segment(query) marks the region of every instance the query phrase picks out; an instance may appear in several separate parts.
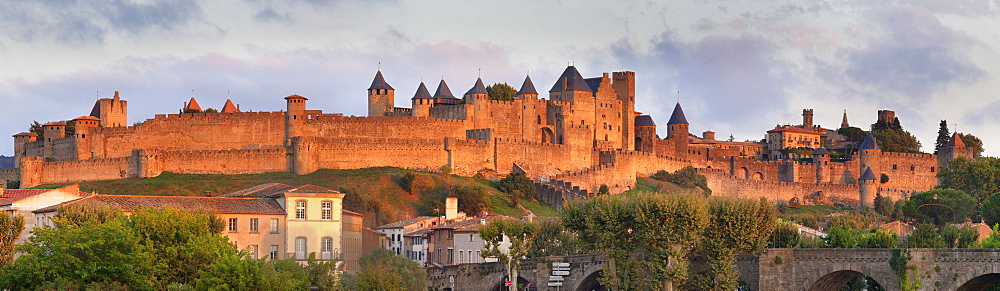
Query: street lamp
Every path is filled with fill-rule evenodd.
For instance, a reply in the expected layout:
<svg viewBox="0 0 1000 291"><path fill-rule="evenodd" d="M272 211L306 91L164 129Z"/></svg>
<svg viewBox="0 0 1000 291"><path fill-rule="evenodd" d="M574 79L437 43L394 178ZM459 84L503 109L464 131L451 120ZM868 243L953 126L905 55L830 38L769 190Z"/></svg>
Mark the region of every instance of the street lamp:
<svg viewBox="0 0 1000 291"><path fill-rule="evenodd" d="M952 221L953 223L956 217L956 214L954 210L951 206L937 203L926 203L928 204L923 204L918 206L914 212L919 213L920 208L924 206L932 205L937 206L942 206L948 208L952 213ZM934 194L932 199L936 201L937 201L939 195L935 194Z"/></svg>

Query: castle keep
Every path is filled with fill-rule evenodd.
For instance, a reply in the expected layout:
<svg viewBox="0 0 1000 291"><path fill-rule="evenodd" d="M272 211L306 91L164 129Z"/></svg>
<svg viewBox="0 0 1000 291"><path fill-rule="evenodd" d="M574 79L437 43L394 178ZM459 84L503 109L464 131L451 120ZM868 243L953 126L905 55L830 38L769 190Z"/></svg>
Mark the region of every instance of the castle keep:
<svg viewBox="0 0 1000 291"><path fill-rule="evenodd" d="M691 165L709 178L709 186L719 195L762 196L774 200L833 198L848 202L870 201L877 192L897 199L912 192L929 190L936 185L935 171L956 157L972 155L957 136L940 156L882 152L872 137L847 162L831 162L828 150L816 148L810 163L790 160L762 161L751 152L762 146L750 143L714 141L714 133L706 132L701 139L692 135L681 105L677 103L667 123L667 138L658 138L653 118L635 111L635 73L626 70L585 79L575 67L569 65L548 92L548 99L541 99L529 76L525 78L513 101L490 100L482 79L458 97L442 79L433 93L421 82L407 109L395 106L395 90L378 70L368 90L368 117L357 117L308 109L308 98L296 95L285 97L286 110L277 112L242 112L229 102L221 113L160 114L137 125L127 127L127 102L118 96L98 100L89 116L43 124L43 132L14 134L16 168L0 170L0 180L19 180L23 188L41 184L137 177L154 177L165 171L196 174L235 174L277 172L310 173L322 168L341 169L386 166L434 171L448 165L458 175L472 175L482 172L523 172L538 181L539 197L558 208L567 200L587 196L606 184L614 194L633 187L637 176L646 176L660 170L672 171ZM873 177L890 176L886 182L868 180L869 168ZM806 129L814 128L810 109ZM184 108L198 105L193 98Z"/></svg>

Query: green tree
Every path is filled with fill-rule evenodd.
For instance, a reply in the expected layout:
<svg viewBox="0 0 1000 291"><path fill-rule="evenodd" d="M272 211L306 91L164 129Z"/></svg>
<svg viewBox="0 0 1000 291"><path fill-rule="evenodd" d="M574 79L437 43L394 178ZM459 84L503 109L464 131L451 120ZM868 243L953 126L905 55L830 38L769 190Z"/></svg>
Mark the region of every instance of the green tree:
<svg viewBox="0 0 1000 291"><path fill-rule="evenodd" d="M520 268L520 259L526 255L532 245L532 241L539 230L539 224L531 223L511 219L493 218L485 226L481 226L479 230L479 235L484 241L484 248L482 252L482 257L495 257L505 265L506 273L510 281L516 282L519 275L518 272ZM510 244L505 249L500 247L503 242ZM514 289L521 289L516 285Z"/></svg>
<svg viewBox="0 0 1000 291"><path fill-rule="evenodd" d="M359 258L359 263L361 270L355 277L345 276L347 284L343 287L347 290L408 290L415 291L426 290L426 271L415 262L407 257L395 255L395 253L384 248L379 248Z"/></svg>
<svg viewBox="0 0 1000 291"><path fill-rule="evenodd" d="M36 134L39 141L44 140L44 127L37 121L33 121L29 126L29 130L28 132Z"/></svg>
<svg viewBox="0 0 1000 291"><path fill-rule="evenodd" d="M292 260L270 260L247 258L245 253L227 255L206 270L200 272L200 276L193 284L197 290L306 290L309 286L309 279L306 270L299 264Z"/></svg>
<svg viewBox="0 0 1000 291"><path fill-rule="evenodd" d="M937 188L943 189L948 188L961 190L971 195L980 201L984 201L988 198L990 194L1000 192L1000 158L992 157L985 157L977 159L969 159L961 157L949 162L947 167L942 168L937 175L940 182Z"/></svg>
<svg viewBox="0 0 1000 291"><path fill-rule="evenodd" d="M769 240L768 248L797 248L801 239L798 227L794 222L792 222L778 218L776 221L776 227Z"/></svg>
<svg viewBox="0 0 1000 291"><path fill-rule="evenodd" d="M935 144L934 154L938 154L938 149L947 145L951 138L951 135L948 128L946 120L941 120L939 125L939 129Z"/></svg>
<svg viewBox="0 0 1000 291"><path fill-rule="evenodd" d="M877 192L874 201L874 208L875 212L879 214L887 217L891 217L892 215L894 202L892 201L891 197L882 196L880 192Z"/></svg>
<svg viewBox="0 0 1000 291"><path fill-rule="evenodd" d="M972 148L973 152L973 158L978 158L982 157L982 153L984 150L984 146L982 140L975 136L971 134L962 133L958 133L964 144L968 147Z"/></svg>
<svg viewBox="0 0 1000 291"><path fill-rule="evenodd" d="M17 249L24 254L0 274L0 286L13 287L13 289L34 289L47 282L68 281L86 284L93 282L107 283L118 282L137 290L149 290L157 286L155 278L156 269L152 266L155 258L151 255L150 246L142 244L142 239L128 226L126 219L115 219L103 223L93 222L85 222L79 225L68 225L57 228L44 227L35 229L34 235L31 240Z"/></svg>
<svg viewBox="0 0 1000 291"><path fill-rule="evenodd" d="M864 242L864 231L859 229L846 229L839 226L835 226L828 229L827 235L824 239L824 246L828 248L859 248Z"/></svg>
<svg viewBox="0 0 1000 291"><path fill-rule="evenodd" d="M890 231L883 229L875 229L870 232L863 235L863 240L861 246L863 248L895 248L897 244L898 239L896 235Z"/></svg>
<svg viewBox="0 0 1000 291"><path fill-rule="evenodd" d="M142 244L149 246L151 254L154 258L153 263L157 270L156 278L164 285L169 283L192 284L201 272L227 255L234 254L238 251L235 245L229 243L228 238L221 235L224 225L223 221L214 215L203 211L189 211L172 208L155 209L151 208L142 208L134 211L128 220L128 225L141 240Z"/></svg>
<svg viewBox="0 0 1000 291"><path fill-rule="evenodd" d="M1000 224L993 224L992 229L992 233L988 237L984 238L982 242L980 242L978 247L983 248L1000 248Z"/></svg>
<svg viewBox="0 0 1000 291"><path fill-rule="evenodd" d="M670 289L674 282L681 282L687 274L687 254L696 243L708 220L707 209L704 199L689 194L659 195L652 193L640 193L632 195L608 195L569 205L565 209L563 222L566 228L576 232L589 250L603 254L609 260L600 281L615 290L652 289ZM645 276L645 272L652 276Z"/></svg>
<svg viewBox="0 0 1000 291"><path fill-rule="evenodd" d="M1000 223L1000 192L991 194L987 200L982 204L982 217L987 225L992 225Z"/></svg>
<svg viewBox="0 0 1000 291"><path fill-rule="evenodd" d="M24 229L24 219L19 215L13 215L5 211L0 212L0 269L2 269L13 260L15 245L15 241L20 237L21 233Z"/></svg>
<svg viewBox="0 0 1000 291"><path fill-rule="evenodd" d="M71 204L59 207L56 215L52 220L57 227L78 226L88 222L101 223L123 218L122 213L116 208L110 205L100 202L89 202L86 204Z"/></svg>
<svg viewBox="0 0 1000 291"><path fill-rule="evenodd" d="M685 188L694 188L696 187L700 188L705 192L707 197L711 192L707 184L707 178L703 175L697 173L693 166L687 166L672 173L662 170L658 171L652 176L654 179L673 183Z"/></svg>
<svg viewBox="0 0 1000 291"><path fill-rule="evenodd" d="M408 193L413 194L412 190L413 186L413 181L415 180L416 176L415 174L411 173L406 173L399 177L399 183L400 187Z"/></svg>
<svg viewBox="0 0 1000 291"><path fill-rule="evenodd" d="M486 87L489 99L494 100L509 101L513 101L517 94L515 89L509 85L505 83L496 83Z"/></svg>
<svg viewBox="0 0 1000 291"><path fill-rule="evenodd" d="M459 210L471 215L475 215L490 207L491 203L487 195L488 193L485 186L475 185L460 185L462 186L457 186L452 189L450 197L455 197L459 198Z"/></svg>
<svg viewBox="0 0 1000 291"><path fill-rule="evenodd" d="M874 130L872 133L876 139L880 149L884 152L920 153L921 143L910 133L904 130L896 128L890 128L892 129Z"/></svg>
<svg viewBox="0 0 1000 291"><path fill-rule="evenodd" d="M843 229L850 230L860 230L867 229L871 221L871 219L863 215L859 214L855 212L851 212L846 214L833 217L830 218L827 223L827 227L830 228L839 227Z"/></svg>
<svg viewBox="0 0 1000 291"><path fill-rule="evenodd" d="M978 232L973 228L965 226L946 225L941 229L940 234L947 248L970 248L975 245L979 237Z"/></svg>
<svg viewBox="0 0 1000 291"><path fill-rule="evenodd" d="M960 190L950 189L937 189L915 194L903 205L903 213L905 217L912 218L922 223L932 223L939 226L948 223L965 221L973 211L977 204L977 200L971 196Z"/></svg>
<svg viewBox="0 0 1000 291"><path fill-rule="evenodd" d="M546 219L538 222L539 230L532 241L532 246L530 247L526 256L529 258L539 258L549 256L558 256L584 254L582 243L576 233L567 229L560 220L552 220Z"/></svg>
<svg viewBox="0 0 1000 291"><path fill-rule="evenodd" d="M510 194L512 199L517 199L534 200L536 193L536 189L531 179L526 176L522 173L512 172L503 178L499 180L497 184L500 191L506 193Z"/></svg>
<svg viewBox="0 0 1000 291"><path fill-rule="evenodd" d="M933 224L927 223L922 223L917 225L912 234L906 239L905 246L908 248L943 248L947 246L939 233L938 230Z"/></svg>
<svg viewBox="0 0 1000 291"><path fill-rule="evenodd" d="M737 254L743 252L758 252L766 246L776 224L776 210L765 200L754 200L739 198L715 198L709 200L708 206L709 212L709 225L714 226L705 229L699 250L706 255L709 270L695 276L691 282L691 289L706 290L732 290L736 288L738 283L738 272L735 268Z"/></svg>
<svg viewBox="0 0 1000 291"><path fill-rule="evenodd" d="M859 145L863 141L867 134L862 129L855 127L847 127L845 128L841 128L837 130L838 134L844 136L846 141L855 145L855 147Z"/></svg>

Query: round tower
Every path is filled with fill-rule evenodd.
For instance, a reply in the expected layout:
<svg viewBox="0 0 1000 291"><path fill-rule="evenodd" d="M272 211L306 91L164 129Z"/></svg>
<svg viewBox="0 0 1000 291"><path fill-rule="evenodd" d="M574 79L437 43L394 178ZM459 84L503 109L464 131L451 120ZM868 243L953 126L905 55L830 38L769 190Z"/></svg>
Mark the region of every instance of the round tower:
<svg viewBox="0 0 1000 291"><path fill-rule="evenodd" d="M421 82L415 94L411 99L412 103L412 116L419 117L426 117L430 116L430 109L433 105L434 99L430 94L428 90L423 82Z"/></svg>
<svg viewBox="0 0 1000 291"><path fill-rule="evenodd" d="M689 124L678 101L668 122L668 128L667 139L672 141L675 153L674 154L680 157L686 157L687 153L689 130Z"/></svg>
<svg viewBox="0 0 1000 291"><path fill-rule="evenodd" d="M27 143L33 142L37 141L38 137L37 133L31 132L22 132L13 136L14 138L14 164L15 168L21 168L21 160L25 155L26 150L25 150Z"/></svg>
<svg viewBox="0 0 1000 291"><path fill-rule="evenodd" d="M871 168L866 168L861 176L858 180L859 186L859 210L864 207L872 207L874 202L874 198L876 194L878 181L877 180L874 173Z"/></svg>
<svg viewBox="0 0 1000 291"><path fill-rule="evenodd" d="M464 94L464 99L466 103L472 105L471 118L475 127L478 128L489 124L489 114L488 109L489 99L488 92L481 78L477 78L477 80L473 87ZM467 114L470 112L468 109Z"/></svg>
<svg viewBox="0 0 1000 291"><path fill-rule="evenodd" d="M859 147L859 174L863 174L867 168L877 172L880 158L881 156L881 151L877 144L876 138L869 132L865 139Z"/></svg>
<svg viewBox="0 0 1000 291"><path fill-rule="evenodd" d="M650 115L639 115L634 118L635 137L633 142L635 151L648 152L653 152L653 144L656 137L656 126Z"/></svg>
<svg viewBox="0 0 1000 291"><path fill-rule="evenodd" d="M538 94L534 85L529 76L527 76L517 93L517 97L522 103L521 122L522 120L522 140L536 142L540 142L539 133L539 129L541 126L541 117L536 115L536 107L538 99Z"/></svg>
<svg viewBox="0 0 1000 291"><path fill-rule="evenodd" d="M379 70L376 75L371 85L368 89L368 117L381 116L385 116L387 112L391 112L394 108L394 88L387 83Z"/></svg>
<svg viewBox="0 0 1000 291"><path fill-rule="evenodd" d="M302 124L306 118L306 114L305 111L307 98L297 95L290 95L292 96L285 97L287 109L285 116L285 132L286 146L290 144L290 140L294 137L302 135Z"/></svg>
<svg viewBox="0 0 1000 291"><path fill-rule="evenodd" d="M813 153L813 163L815 164L816 180L816 184L826 183L830 183L829 165L830 159L830 152L823 147L821 147L816 149Z"/></svg>

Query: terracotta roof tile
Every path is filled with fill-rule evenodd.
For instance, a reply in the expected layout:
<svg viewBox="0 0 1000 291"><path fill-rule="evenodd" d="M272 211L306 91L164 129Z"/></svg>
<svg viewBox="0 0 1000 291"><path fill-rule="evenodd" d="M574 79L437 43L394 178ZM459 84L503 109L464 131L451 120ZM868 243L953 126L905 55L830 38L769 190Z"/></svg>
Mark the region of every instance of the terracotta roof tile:
<svg viewBox="0 0 1000 291"><path fill-rule="evenodd" d="M414 218L395 222L376 227L375 229L401 228L403 228L406 226L417 223L421 221L429 219L433 219L435 217L427 216L421 216Z"/></svg>
<svg viewBox="0 0 1000 291"><path fill-rule="evenodd" d="M274 199L266 198L206 197L166 196L107 195L94 195L89 197L75 200L57 205L44 208L34 211L37 213L50 212L63 205L101 202L111 205L125 211L133 211L140 208L151 208L170 207L188 210L204 210L219 214L253 214L282 215L286 214L284 210Z"/></svg>

